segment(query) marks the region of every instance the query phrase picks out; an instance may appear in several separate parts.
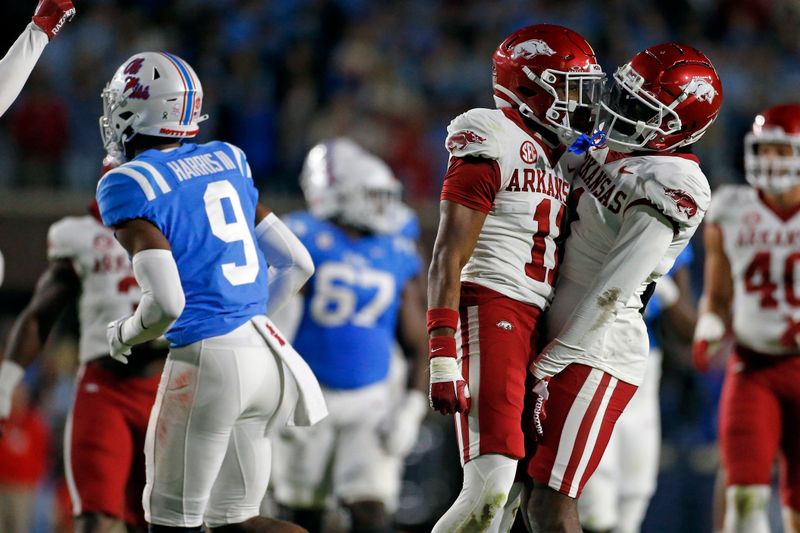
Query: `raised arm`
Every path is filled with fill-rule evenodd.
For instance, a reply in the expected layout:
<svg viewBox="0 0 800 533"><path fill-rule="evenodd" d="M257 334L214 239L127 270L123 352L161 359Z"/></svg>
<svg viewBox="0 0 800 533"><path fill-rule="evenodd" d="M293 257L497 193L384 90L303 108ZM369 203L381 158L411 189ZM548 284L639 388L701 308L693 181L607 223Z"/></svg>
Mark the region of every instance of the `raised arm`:
<svg viewBox="0 0 800 533"><path fill-rule="evenodd" d="M0 61L0 117L4 114L18 96L49 40L53 38L67 21L71 20L76 12L71 0L40 0L31 22Z"/></svg>

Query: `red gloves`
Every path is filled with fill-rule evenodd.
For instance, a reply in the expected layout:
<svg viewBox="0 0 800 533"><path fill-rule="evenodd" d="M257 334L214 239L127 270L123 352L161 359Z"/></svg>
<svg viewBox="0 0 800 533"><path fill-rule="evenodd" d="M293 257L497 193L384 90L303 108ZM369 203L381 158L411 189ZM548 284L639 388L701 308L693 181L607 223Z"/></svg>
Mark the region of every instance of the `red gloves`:
<svg viewBox="0 0 800 533"><path fill-rule="evenodd" d="M40 0L32 18L33 23L39 28L47 34L49 39L52 40L60 30L64 24L72 20L76 12L72 0Z"/></svg>
<svg viewBox="0 0 800 533"><path fill-rule="evenodd" d="M443 414L453 414L457 412L468 413L470 405L470 395L468 385L460 373L456 359L455 338L450 336L430 337L430 380L429 399L432 408Z"/></svg>
<svg viewBox="0 0 800 533"><path fill-rule="evenodd" d="M786 325L786 328L782 334L780 341L781 345L787 348L796 349L800 346L800 320L796 320L792 316L786 315L784 317Z"/></svg>
<svg viewBox="0 0 800 533"><path fill-rule="evenodd" d="M453 335L430 337L429 342L430 370L430 378L429 399L431 407L443 414L453 414L457 412L468 414L470 406L470 395L468 386L461 373L456 358L456 342ZM429 333L433 330L439 328L449 328L456 331L458 323L458 312L452 309L444 308L433 308L428 310L427 319Z"/></svg>

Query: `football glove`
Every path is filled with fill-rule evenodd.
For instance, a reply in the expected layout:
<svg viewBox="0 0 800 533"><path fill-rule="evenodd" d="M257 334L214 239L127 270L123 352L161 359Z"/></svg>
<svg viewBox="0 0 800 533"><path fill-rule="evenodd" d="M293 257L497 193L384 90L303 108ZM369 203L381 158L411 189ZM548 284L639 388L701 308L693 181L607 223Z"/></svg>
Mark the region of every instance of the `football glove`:
<svg viewBox="0 0 800 533"><path fill-rule="evenodd" d="M460 373L456 359L455 341L454 337L448 336L430 337L430 380L429 399L431 407L443 414L453 414L457 412L468 414L470 406L470 395L468 385Z"/></svg>
<svg viewBox="0 0 800 533"><path fill-rule="evenodd" d="M11 411L13 393L20 381L23 379L25 371L23 367L14 361L8 360L4 360L0 365L0 424L9 418ZM2 429L0 426L0 434L2 434Z"/></svg>
<svg viewBox="0 0 800 533"><path fill-rule="evenodd" d="M384 448L391 456L403 458L409 454L416 444L421 424L427 412L424 393L417 390L408 390L405 399L388 421L388 425L384 434Z"/></svg>
<svg viewBox="0 0 800 533"><path fill-rule="evenodd" d="M533 401L533 418L532 422L534 431L533 436L533 440L537 442L541 441L544 435L543 428L543 423L546 418L545 404L549 397L548 385L550 377L541 379L537 379L532 389Z"/></svg>
<svg viewBox="0 0 800 533"><path fill-rule="evenodd" d="M131 346L122 341L122 324L130 317L124 317L111 322L107 325L106 335L109 346L109 355L114 359L124 364L128 364L128 357L131 353Z"/></svg>
<svg viewBox="0 0 800 533"><path fill-rule="evenodd" d="M63 25L72 20L76 12L72 0L40 0L32 18L33 23L40 29L48 35L49 40L53 39L61 29Z"/></svg>
<svg viewBox="0 0 800 533"><path fill-rule="evenodd" d="M701 314L697 322L694 335L694 339L692 347L692 358L695 368L701 372L705 372L709 370L711 359L717 355L722 346L726 331L724 323L720 317L712 312L706 312Z"/></svg>

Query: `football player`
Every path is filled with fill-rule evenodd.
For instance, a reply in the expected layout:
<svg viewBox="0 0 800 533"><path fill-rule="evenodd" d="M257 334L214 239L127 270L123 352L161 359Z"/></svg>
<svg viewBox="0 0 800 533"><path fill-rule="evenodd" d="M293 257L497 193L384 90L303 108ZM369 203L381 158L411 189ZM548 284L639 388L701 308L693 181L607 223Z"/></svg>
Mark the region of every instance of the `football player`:
<svg viewBox="0 0 800 533"><path fill-rule="evenodd" d="M115 229L115 236L132 258L133 273L143 292L135 313L108 324L107 334L112 356L126 362L132 346L166 334L170 350L148 426L145 444L146 484L142 502L151 533L202 530L204 520L211 531L303 531L297 526L258 516L259 505L268 485L271 454L267 431L292 416L293 424L313 425L327 414L323 398L311 371L265 314L274 313L302 286L314 270L307 250L278 218L260 203L245 154L233 145L215 141L200 145L181 142L198 134L203 93L200 82L190 65L170 53L139 52L121 65L103 92L104 113L100 121L106 151L120 155L126 162L106 174L98 184L97 199L104 224Z"/></svg>
<svg viewBox="0 0 800 533"><path fill-rule="evenodd" d="M497 109L473 109L455 118L449 126L446 144L450 159L441 194L440 219L429 274L427 326L430 336L430 406L443 414L454 414L464 478L460 496L434 527L434 532L473 531L499 531L503 506L516 504L508 498L519 460L525 456L522 416L528 366L537 352L539 318L551 301L559 257L557 250L571 184L556 164L566 144L591 127L592 113L599 101L604 75L589 44L578 33L561 26L541 24L518 29L504 40L493 54L493 87Z"/></svg>
<svg viewBox="0 0 800 533"><path fill-rule="evenodd" d="M137 347L136 365L125 366L109 357L105 331L108 322L121 314L129 313L138 301L141 293L132 272L126 251L114 240L112 231L102 225L94 202L88 215L77 217L67 217L53 224L48 233L48 268L40 277L31 301L13 325L4 355L3 375L19 378L39 354L57 318L63 310L77 301L80 321L80 368L75 396L65 431L65 470L78 532L106 532L122 523L141 531L146 530L140 496L144 486L144 458L141 454L150 410L154 401L166 350L152 345ZM13 387L0 387L0 422L8 417Z"/></svg>
<svg viewBox="0 0 800 533"><path fill-rule="evenodd" d="M800 286L795 280L800 249L800 104L791 103L771 107L756 116L751 131L745 138L745 175L750 186L725 185L716 190L705 228L705 282L694 346L694 358L702 366L720 345L727 332L731 331L736 345L729 360L720 405L720 442L726 478L725 533L769 533L768 509L772 468L776 458L780 456L784 531L800 533L800 394L797 387L800 359L800 299L796 295Z"/></svg>
<svg viewBox="0 0 800 533"><path fill-rule="evenodd" d="M575 500L601 459L615 423L645 375L649 342L641 311L650 293L648 287L670 268L695 231L710 203L710 188L696 158L686 148L700 138L717 116L722 100L722 87L713 65L700 51L682 44L668 43L647 48L615 71L613 84L600 106L598 125L606 132L605 146L593 148L582 159L564 158L563 165L575 171L572 202L575 209L555 297L547 317L549 342L531 369L537 381L534 387L534 427L538 445L527 471L534 481L527 507L529 521L534 530L581 532ZM547 399L547 417L542 416Z"/></svg>
<svg viewBox="0 0 800 533"><path fill-rule="evenodd" d="M399 199L401 186L385 163L345 138L319 143L308 152L300 182L310 210L289 215L286 222L310 252L317 268L305 291L303 310L294 344L299 353L306 359L320 382L332 414L312 429L286 428L277 447L275 498L281 505L291 510L297 522L312 531L322 531L322 513L331 495L349 510L353 532L381 532L390 530L388 507L399 490L399 472L384 464L387 451L406 453L415 442L422 419L426 413L425 378L427 343L423 318L424 302L420 279L420 262L414 241L395 234L401 212ZM388 378L396 334L401 344L418 357L412 360L411 381L397 404Z"/></svg>
<svg viewBox="0 0 800 533"><path fill-rule="evenodd" d="M660 277L644 314L650 344L645 377L618 421L604 454L596 470L585 486L578 503L579 516L585 532L639 533L650 499L655 491L659 464L660 436L659 388L661 372L662 352L660 344L661 332L667 330L687 342L691 340L696 320L696 312L690 288L688 267L694 259L690 244L682 251L668 275Z"/></svg>

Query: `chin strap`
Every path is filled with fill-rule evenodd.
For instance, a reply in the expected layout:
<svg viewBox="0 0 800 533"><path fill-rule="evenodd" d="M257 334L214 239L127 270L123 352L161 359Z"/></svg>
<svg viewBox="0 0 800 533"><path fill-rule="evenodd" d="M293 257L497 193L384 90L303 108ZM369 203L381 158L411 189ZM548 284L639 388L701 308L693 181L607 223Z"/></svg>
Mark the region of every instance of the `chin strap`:
<svg viewBox="0 0 800 533"><path fill-rule="evenodd" d="M575 140L569 148L568 151L579 155L583 154L593 147L598 147L603 145L606 140L606 132L601 130L589 136L582 134Z"/></svg>

